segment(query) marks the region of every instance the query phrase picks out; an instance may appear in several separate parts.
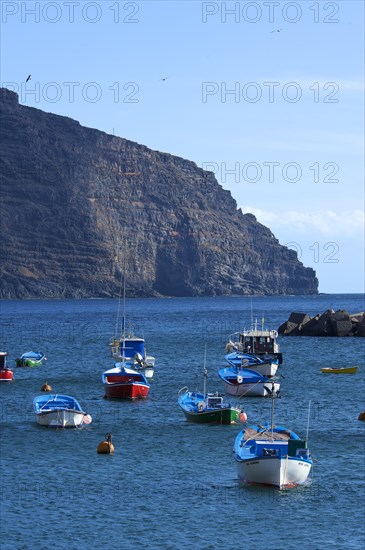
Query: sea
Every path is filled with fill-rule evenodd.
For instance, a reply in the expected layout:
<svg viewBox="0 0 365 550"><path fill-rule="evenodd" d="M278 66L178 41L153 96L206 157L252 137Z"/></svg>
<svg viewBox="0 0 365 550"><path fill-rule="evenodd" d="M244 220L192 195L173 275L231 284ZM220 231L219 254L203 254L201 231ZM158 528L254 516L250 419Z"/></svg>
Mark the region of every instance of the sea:
<svg viewBox="0 0 365 550"><path fill-rule="evenodd" d="M126 299L126 326L145 338L147 351L157 359L148 399L132 402L105 399L100 375L114 364L108 346L109 339L120 332L117 299L1 301L1 351L9 352L8 365L14 367L14 382L0 384L1 426L1 550L86 549L174 549L197 548L202 550L273 549L363 549L365 545L364 505L365 501L365 422L357 419L365 407L365 383L364 338L336 338L278 337L284 360L278 371L282 397L275 400L275 422L307 437L314 462L310 478L304 486L282 490L239 483L232 451L235 438L244 425L208 425L187 423L176 401L180 387L202 390L205 349L208 391L224 391L217 373L225 364L225 346L230 334L251 326L251 321L276 329L295 311L314 315L330 308L364 312L364 295L352 294L304 296ZM93 421L79 429L53 429L36 425L31 402L46 381L55 392L75 396ZM270 420L271 399L247 396L238 402L248 415L248 425ZM29 350L45 352L47 360L41 367L15 368L15 358ZM323 375L322 366L354 366L360 367L355 375ZM97 454L97 446L111 432L115 453L108 455Z"/></svg>

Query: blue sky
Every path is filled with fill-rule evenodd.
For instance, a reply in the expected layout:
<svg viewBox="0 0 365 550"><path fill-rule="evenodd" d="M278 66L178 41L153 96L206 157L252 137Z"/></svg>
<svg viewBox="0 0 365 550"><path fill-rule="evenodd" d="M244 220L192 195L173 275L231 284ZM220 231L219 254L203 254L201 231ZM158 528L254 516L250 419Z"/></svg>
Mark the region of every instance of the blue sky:
<svg viewBox="0 0 365 550"><path fill-rule="evenodd" d="M280 242L296 250L304 264L317 270L321 292L364 292L364 5L362 1L235 2L157 1L7 1L3 0L1 6L2 39L1 84L19 92L20 103L77 119L83 124L195 161L198 166L214 171L219 182L230 191L244 212L253 212L261 223L268 225ZM24 83L30 73L31 81Z"/></svg>

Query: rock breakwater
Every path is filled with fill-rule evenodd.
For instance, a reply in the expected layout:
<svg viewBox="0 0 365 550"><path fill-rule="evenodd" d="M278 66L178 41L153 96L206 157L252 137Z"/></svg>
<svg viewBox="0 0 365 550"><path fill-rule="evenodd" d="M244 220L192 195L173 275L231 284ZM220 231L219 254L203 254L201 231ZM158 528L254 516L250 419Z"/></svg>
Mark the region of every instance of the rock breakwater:
<svg viewBox="0 0 365 550"><path fill-rule="evenodd" d="M337 337L352 336L365 337L365 312L351 314L344 310L337 310L329 309L322 314L318 314L311 318L307 313L293 312L291 313L287 321L282 324L278 329L278 333L287 336L333 336Z"/></svg>

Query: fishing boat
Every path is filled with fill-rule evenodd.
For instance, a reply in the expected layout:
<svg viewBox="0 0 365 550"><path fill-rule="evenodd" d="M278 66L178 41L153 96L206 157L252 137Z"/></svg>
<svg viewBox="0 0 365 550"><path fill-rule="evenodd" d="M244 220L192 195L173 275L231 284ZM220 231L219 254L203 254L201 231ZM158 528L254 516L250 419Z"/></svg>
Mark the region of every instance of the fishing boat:
<svg viewBox="0 0 365 550"><path fill-rule="evenodd" d="M274 426L273 421L274 397L272 395L272 407L271 422L264 425L250 426L240 431L235 440L233 449L234 457L237 467L239 481L257 484L272 485L280 489L292 487L306 482L312 467L312 459L308 447L308 427L306 439L302 439L299 435L283 426ZM309 423L309 412L308 414L308 425Z"/></svg>
<svg viewBox="0 0 365 550"><path fill-rule="evenodd" d="M123 361L115 364L114 368L105 371L102 375L102 381L104 385L105 397L111 398L128 399L146 398L149 392L150 386L144 374L133 369L129 363Z"/></svg>
<svg viewBox="0 0 365 550"><path fill-rule="evenodd" d="M188 387L181 388L178 393L178 403L187 420L191 422L200 423L208 423L231 424L238 422L243 411L238 407L231 405L231 403L225 402L223 396L217 393L207 393L206 388L207 370L205 365L203 370L204 376L204 380L203 393L189 391Z"/></svg>
<svg viewBox="0 0 365 550"><path fill-rule="evenodd" d="M67 395L55 394L48 394L35 397L33 401L33 408L37 423L43 426L62 428L72 428L79 427L83 424L90 424L92 420L91 416L84 412L77 400L73 397Z"/></svg>
<svg viewBox="0 0 365 550"><path fill-rule="evenodd" d="M123 277L123 296L121 291L119 295L117 316L115 328L115 336L110 340L109 345L112 357L118 361L122 361L124 356L125 361L132 363L133 369L142 373L147 378L153 378L155 362L155 357L146 354L145 343L145 339L134 335L133 331L128 333L126 331L125 307L126 291L126 260L124 260ZM121 327L120 335L118 338L119 320L121 304L122 302Z"/></svg>
<svg viewBox="0 0 365 550"><path fill-rule="evenodd" d="M272 360L276 359L279 365L282 364L282 354L277 340L278 336L278 331L264 328L264 320L262 320L262 326L260 329L256 320L252 327L252 328L231 334L226 347L226 353L237 352L252 353L263 359L268 357Z"/></svg>
<svg viewBox="0 0 365 550"><path fill-rule="evenodd" d="M145 343L144 338L136 336L132 333L128 333L124 338L123 335L120 339L114 338L109 344L112 356L119 361L122 359L122 350L124 347L126 361L133 364L134 369L143 373L146 378L153 378L154 373L155 357L146 354Z"/></svg>
<svg viewBox="0 0 365 550"><path fill-rule="evenodd" d="M276 374L279 364L278 358L272 358L269 354L265 355L261 358L256 355L251 353L237 352L233 352L225 355L225 359L231 366L239 368L247 368L251 369L260 374L267 377L272 377Z"/></svg>
<svg viewBox="0 0 365 550"><path fill-rule="evenodd" d="M354 367L325 367L321 368L321 372L325 374L354 374L356 373L358 368L357 366L352 366Z"/></svg>
<svg viewBox="0 0 365 550"><path fill-rule="evenodd" d="M244 368L231 366L226 368L220 369L218 373L219 377L223 380L226 392L230 395L233 395L238 397L247 396L255 396L270 397L273 392L276 396L280 390L280 383L270 381L267 377L261 375L253 370Z"/></svg>
<svg viewBox="0 0 365 550"><path fill-rule="evenodd" d="M41 352L38 352L30 351L21 355L20 358L16 358L16 366L19 367L29 367L38 366L42 365L44 360L46 360L45 354Z"/></svg>
<svg viewBox="0 0 365 550"><path fill-rule="evenodd" d="M13 380L13 372L7 365L7 357L8 353L6 352L0 352L0 381L9 381Z"/></svg>

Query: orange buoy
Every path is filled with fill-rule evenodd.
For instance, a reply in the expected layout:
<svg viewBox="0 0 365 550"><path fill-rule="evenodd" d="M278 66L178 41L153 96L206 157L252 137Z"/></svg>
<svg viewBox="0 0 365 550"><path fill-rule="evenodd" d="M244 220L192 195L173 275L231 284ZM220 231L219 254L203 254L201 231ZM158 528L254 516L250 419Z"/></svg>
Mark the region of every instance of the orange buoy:
<svg viewBox="0 0 365 550"><path fill-rule="evenodd" d="M363 420L364 422L365 418L365 411L364 411L360 413L358 419L359 420Z"/></svg>
<svg viewBox="0 0 365 550"><path fill-rule="evenodd" d="M97 453L102 454L110 454L114 453L114 446L112 443L112 435L109 433L107 433L104 441L100 442L97 448Z"/></svg>
<svg viewBox="0 0 365 550"><path fill-rule="evenodd" d="M243 411L242 410L239 416L239 421L243 423L247 421L247 414Z"/></svg>
<svg viewBox="0 0 365 550"><path fill-rule="evenodd" d="M47 392L52 391L52 387L46 382L46 383L42 385L41 390L42 391Z"/></svg>

